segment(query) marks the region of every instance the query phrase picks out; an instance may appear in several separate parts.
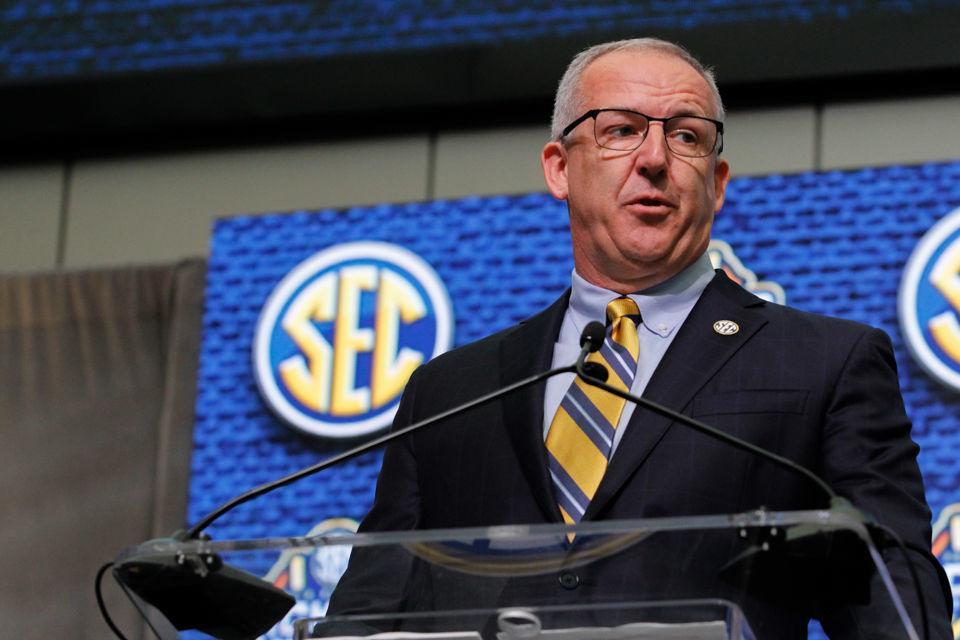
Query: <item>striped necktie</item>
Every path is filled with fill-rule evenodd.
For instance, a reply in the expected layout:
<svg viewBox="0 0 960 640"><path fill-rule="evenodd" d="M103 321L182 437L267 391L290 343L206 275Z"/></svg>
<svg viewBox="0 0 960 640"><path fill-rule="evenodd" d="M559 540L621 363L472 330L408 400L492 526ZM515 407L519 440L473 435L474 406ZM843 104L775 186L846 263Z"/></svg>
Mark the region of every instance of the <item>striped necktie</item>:
<svg viewBox="0 0 960 640"><path fill-rule="evenodd" d="M551 424L546 440L550 474L555 487L560 510L565 522L572 524L580 521L606 470L612 447L616 427L625 404L625 400L585 383L578 376L570 386ZM639 353L638 333L639 309L632 299L622 296L609 303L605 311L610 325L602 348L588 357L588 361L602 364L609 372L608 384L624 391L630 390L636 372Z"/></svg>

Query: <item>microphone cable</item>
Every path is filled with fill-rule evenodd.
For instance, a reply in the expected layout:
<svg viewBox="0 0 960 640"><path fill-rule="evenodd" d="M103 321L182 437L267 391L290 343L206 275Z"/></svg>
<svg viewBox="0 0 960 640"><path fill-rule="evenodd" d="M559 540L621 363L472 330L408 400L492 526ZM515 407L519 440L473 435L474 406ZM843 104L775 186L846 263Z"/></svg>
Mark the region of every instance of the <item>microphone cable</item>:
<svg viewBox="0 0 960 640"><path fill-rule="evenodd" d="M116 637L120 640L128 640L115 624L109 614L102 596L102 580L103 576L108 570L114 566L114 562L108 562L101 566L96 575L95 582L95 590L97 603L102 617Z"/></svg>
<svg viewBox="0 0 960 640"><path fill-rule="evenodd" d="M102 580L104 573L116 564L113 562L106 562L98 571L95 580L95 590L98 607L102 617L116 637L120 640L128 640L115 624L109 614L107 610L105 602L102 596ZM146 612L140 604L130 592L128 588L120 582L114 577L124 594L133 605L142 620L158 639L163 640L163 636L159 632L154 626Z"/></svg>

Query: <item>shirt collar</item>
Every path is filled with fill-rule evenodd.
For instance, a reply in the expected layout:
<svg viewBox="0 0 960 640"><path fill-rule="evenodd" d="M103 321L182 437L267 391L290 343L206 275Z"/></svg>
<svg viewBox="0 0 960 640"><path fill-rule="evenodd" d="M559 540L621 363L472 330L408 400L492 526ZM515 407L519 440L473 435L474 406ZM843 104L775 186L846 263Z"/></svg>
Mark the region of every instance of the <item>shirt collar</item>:
<svg viewBox="0 0 960 640"><path fill-rule="evenodd" d="M705 252L698 260L668 280L645 290L629 295L637 304L643 319L643 328L661 337L668 337L687 316L715 274L709 255ZM574 314L574 323L578 330L595 320L605 323L606 306L612 300L621 295L592 284L585 280L574 270L572 276L572 289L568 311Z"/></svg>

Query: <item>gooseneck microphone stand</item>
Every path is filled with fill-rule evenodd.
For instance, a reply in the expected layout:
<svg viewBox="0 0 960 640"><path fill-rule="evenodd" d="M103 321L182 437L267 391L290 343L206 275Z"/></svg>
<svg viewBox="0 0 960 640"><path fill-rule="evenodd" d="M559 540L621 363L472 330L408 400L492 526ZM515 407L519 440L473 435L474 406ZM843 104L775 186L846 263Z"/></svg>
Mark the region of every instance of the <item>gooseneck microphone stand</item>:
<svg viewBox="0 0 960 640"><path fill-rule="evenodd" d="M195 557L160 557L148 550L152 542L182 542L200 539L205 529L229 511L258 497L430 427L461 413L486 404L506 395L564 373L588 372L595 379L606 379L607 372L601 365L586 362L587 355L601 348L605 337L605 327L593 322L580 336L581 351L575 364L556 368L525 378L413 424L396 430L284 477L256 487L219 506L188 529L176 532L169 538L146 542L141 546L149 551L129 555L115 567L110 562L102 567L95 582L97 599L104 619L117 637L124 639L106 611L100 592L100 580L105 571L113 566L113 574L124 590L133 593L162 612L177 629L198 629L221 638L237 639L254 638L264 633L285 615L295 602L290 595L257 577L223 563L216 554L205 554Z"/></svg>

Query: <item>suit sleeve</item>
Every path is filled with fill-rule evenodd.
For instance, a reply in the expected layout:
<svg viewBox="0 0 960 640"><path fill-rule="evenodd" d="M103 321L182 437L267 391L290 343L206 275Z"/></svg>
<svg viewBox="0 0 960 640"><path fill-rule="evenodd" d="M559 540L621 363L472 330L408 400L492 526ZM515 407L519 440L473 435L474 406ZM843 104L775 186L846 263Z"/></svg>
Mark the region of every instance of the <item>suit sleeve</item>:
<svg viewBox="0 0 960 640"><path fill-rule="evenodd" d="M836 381L832 397L827 407L823 432L822 474L837 493L847 498L859 509L896 532L908 548L908 555L920 578L920 585L929 618L931 638L953 639L950 624L952 597L943 569L930 552L931 537L930 512L924 496L923 482L917 461L918 447L910 437L911 423L906 415L900 391L892 346L888 336L879 330L872 329L861 335L852 348ZM866 605L837 607L824 611L821 620L830 638L903 638L902 628L879 579L875 575L870 591L870 603ZM881 552L897 588L918 633L923 635L918 596L903 557L893 545L883 545Z"/></svg>
<svg viewBox="0 0 960 640"><path fill-rule="evenodd" d="M331 597L327 616L398 612L404 609L413 563L410 555L397 545L353 547L347 569ZM359 533L412 530L416 528L419 520L420 504L416 463L411 437L406 437L394 442L385 449L381 470L378 477L373 506L360 525ZM413 423L413 407L419 370L412 375L405 389L391 430L395 431ZM344 629L338 624L335 633L341 633Z"/></svg>

